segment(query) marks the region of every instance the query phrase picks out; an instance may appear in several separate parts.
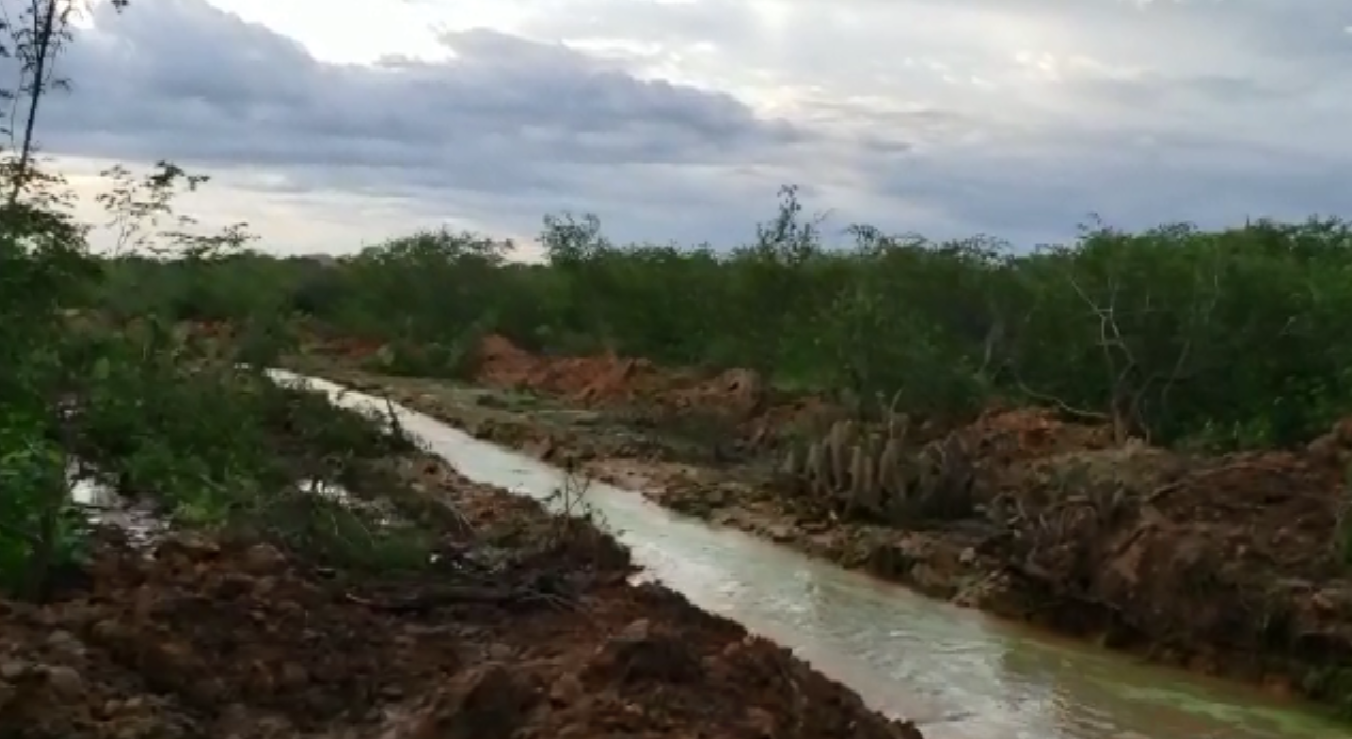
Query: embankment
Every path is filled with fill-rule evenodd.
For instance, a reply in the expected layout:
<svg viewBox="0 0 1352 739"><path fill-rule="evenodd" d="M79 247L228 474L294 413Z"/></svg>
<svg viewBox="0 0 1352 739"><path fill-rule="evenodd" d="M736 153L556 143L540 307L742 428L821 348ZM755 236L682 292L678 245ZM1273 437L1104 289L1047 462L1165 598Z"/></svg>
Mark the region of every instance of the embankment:
<svg viewBox="0 0 1352 739"><path fill-rule="evenodd" d="M874 425L844 422L841 412L820 400L778 397L749 372L666 372L646 362L612 357L534 358L495 338L482 353L478 390L441 382L383 377L329 365L324 375L386 395L485 438L634 489L675 510L750 531L849 567L861 568L932 595L1204 672L1252 681L1352 710L1352 587L1337 531L1352 437L1339 429L1302 451L1205 456L1154 448L1136 441L1116 443L1108 429L1066 422L1047 410L995 409L970 424L948 428L910 427L902 415Z"/></svg>
<svg viewBox="0 0 1352 739"><path fill-rule="evenodd" d="M96 536L88 569L66 583L58 597L42 605L0 601L0 735L67 739L327 737L333 738L670 736L919 739L917 730L870 712L854 694L730 621L706 614L663 587L630 585L629 553L586 521L553 517L532 501L467 481L436 458L414 454L392 462L402 489L460 523L444 527L435 565L413 571L351 569L319 563L267 537L173 535L145 550L111 530Z"/></svg>

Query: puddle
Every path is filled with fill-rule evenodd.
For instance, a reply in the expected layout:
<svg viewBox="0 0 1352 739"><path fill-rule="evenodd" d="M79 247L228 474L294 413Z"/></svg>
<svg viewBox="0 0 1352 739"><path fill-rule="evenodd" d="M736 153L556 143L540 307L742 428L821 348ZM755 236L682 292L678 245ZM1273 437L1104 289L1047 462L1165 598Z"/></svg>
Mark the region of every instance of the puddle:
<svg viewBox="0 0 1352 739"><path fill-rule="evenodd" d="M85 511L91 523L113 526L124 531L129 541L134 544L143 546L152 543L165 534L169 528L167 521L158 513L150 502L131 500L121 495L112 487L100 481L87 465L72 461L67 468L67 483L70 487L71 501Z"/></svg>

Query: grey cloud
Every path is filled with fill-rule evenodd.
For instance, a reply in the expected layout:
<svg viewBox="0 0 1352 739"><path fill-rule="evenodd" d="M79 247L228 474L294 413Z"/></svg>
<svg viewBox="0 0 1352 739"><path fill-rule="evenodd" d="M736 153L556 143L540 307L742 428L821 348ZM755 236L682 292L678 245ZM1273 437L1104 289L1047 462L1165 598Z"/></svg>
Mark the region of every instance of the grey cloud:
<svg viewBox="0 0 1352 739"><path fill-rule="evenodd" d="M665 2L658 0L550 0L544 2L530 2L526 4L536 10L536 17L526 24L526 31L571 37L587 34L625 37L640 30L645 40L661 43L678 43L692 40L753 39L760 31L751 3L726 0L697 0L693 2Z"/></svg>
<svg viewBox="0 0 1352 739"><path fill-rule="evenodd" d="M518 217L512 201L567 203L603 213L671 199L731 208L718 177L689 180L672 174L699 165L733 165L791 157L824 145L821 137L786 121L762 118L733 96L660 81L642 81L614 66L559 45L539 43L488 30L444 34L442 40L457 56L451 63L389 58L374 66L345 66L318 62L295 42L196 0L158 0L154 8L135 7L116 18L104 4L94 10L97 32L80 33L61 62L60 73L72 79L75 93L50 98L39 129L46 149L64 154L147 161L164 157L200 167L261 167L287 172L294 182L327 187L338 181L372 193L412 192L454 213L467 193L493 193L500 203L484 207ZM588 202L598 183L640 167L644 176L630 181L607 202ZM544 211L536 211L514 228L533 228ZM707 194L682 191L707 187Z"/></svg>
<svg viewBox="0 0 1352 739"><path fill-rule="evenodd" d="M1048 44L1111 60L1134 59L1171 70L1170 77L1224 77L1239 81L1257 76L1311 72L1310 65L1330 64L1333 56L1352 53L1352 7L1339 0L967 0L946 3L935 0L779 0L788 25L770 36L746 32L749 3L744 0L699 0L678 4L638 0L574 0L586 13L541 15L527 29L543 36L576 36L595 31L599 24L588 19L603 16L609 33L666 43L708 41L736 50L747 62L756 58L811 75L848 70L852 77L869 70L897 70L906 57L941 57L950 69L959 72L973 66L1009 60L991 58L991 44L1020 43L1035 51ZM699 16L708 19L731 18L726 25L683 20ZM1213 75L1219 65L1225 74Z"/></svg>
<svg viewBox="0 0 1352 739"><path fill-rule="evenodd" d="M1110 98L1121 104L1141 107L1150 106L1195 105L1277 104L1299 99L1309 93L1311 85L1303 80L1295 80L1283 85L1234 75L1218 74L1180 75L1174 76L1158 73L1149 73L1129 78L1103 78L1071 82L1072 87L1087 94Z"/></svg>
<svg viewBox="0 0 1352 739"><path fill-rule="evenodd" d="M853 120L862 150L855 154L876 193L947 214L944 220L1027 243L1054 237L1093 211L1124 226L1137 227L1169 220L1195 220L1212 226L1260 214L1296 218L1313 213L1347 212L1337 196L1352 159L1345 121L1352 116L1352 67L1338 58L1352 48L1352 7L1336 0L1293 3L1274 0L1160 0L1149 4L1122 0L967 0L960 4L921 0L856 0L847 6L822 0L784 2L794 20L782 33L795 39L792 47L749 39L740 53L779 69L781 76L885 90L890 98L926 101L931 107L921 114L860 103L810 100L807 109ZM904 66L904 59L931 56L953 73L998 74L1011 60L990 50L1007 25L1010 37L1037 53L1045 44L1064 63L1080 53L1106 65L1071 67L1059 78L1004 94L934 81L942 70ZM737 0L695 0L710 13L737 4ZM875 75L877 58L902 68L892 75ZM846 58L836 65L816 62L845 47Z"/></svg>
<svg viewBox="0 0 1352 739"><path fill-rule="evenodd" d="M1196 2L1184 4L1208 20L1215 20L1230 25L1245 44L1257 54L1295 60L1330 62L1352 57L1352 36L1345 31L1352 23L1352 6L1333 0L1319 0L1295 3L1278 0L1222 0L1211 4Z"/></svg>
<svg viewBox="0 0 1352 739"><path fill-rule="evenodd" d="M534 231L542 214L562 209L598 212L616 238L734 243L750 235L755 220L771 215L778 184L805 184L809 208L835 208L841 217L947 238L982 231L1026 244L1064 237L1091 211L1127 228L1186 218L1214 225L1253 215L1299 216L1346 207L1334 200L1352 156L1344 131L1352 103L1352 66L1331 61L1348 49L1340 0L1170 0L1141 5L1123 0L869 0L785 0L786 25L767 30L746 0L696 0L682 4L627 0L521 0L536 13L520 37L484 29L443 33L453 63L391 57L372 67L319 62L295 42L194 0L161 0L117 18L96 10L98 32L81 34L60 67L77 85L73 96L53 98L42 123L43 143L51 152L132 160L173 159L190 166L254 168L286 175L272 187L285 192L335 191L398 198L418 214L460 216L518 233ZM706 65L779 97L791 88L801 105L790 122L765 116L734 96L638 76L642 58L598 59L558 43L583 37L638 40L662 45L673 59L703 41L719 49ZM1108 66L1073 68L1064 79L1014 86L1012 47L1026 37L1031 51L1044 42L1066 57L1080 52ZM969 76L992 76L995 85L970 85Z"/></svg>
<svg viewBox="0 0 1352 739"><path fill-rule="evenodd" d="M450 161L515 152L518 157L534 153L578 163L625 161L675 162L715 158L726 151L795 144L804 136L787 123L761 120L731 96L635 79L561 47L548 47L485 30L446 35L445 42L461 56L454 64L392 60L374 68L320 64L293 43L261 27L246 24L197 0L163 0L152 10L132 11L117 19L100 7L96 21L117 38L78 38L62 67L78 84L78 95L54 99L44 127L51 145L82 153L95 141L108 145L121 138L132 151L86 153L141 153L141 147L212 160L308 164L328 159L360 138L362 144L342 158L391 165L423 165L429 157ZM182 129L181 141L168 137L173 129Z"/></svg>
<svg viewBox="0 0 1352 739"><path fill-rule="evenodd" d="M1065 133L1054 149L1039 140L1011 141L1003 150L983 152L978 156L913 157L905 166L874 169L875 186L893 197L928 204L946 213L951 220L1026 246L1064 237L1066 227L1095 213L1114 225L1138 228L1167 222L1188 221L1211 227L1231 225L1251 216L1301 219L1314 213L1331 214L1348 211L1339 185L1352 163L1352 155L1327 158L1295 155L1283 148L1165 133L1136 142L1097 132Z"/></svg>

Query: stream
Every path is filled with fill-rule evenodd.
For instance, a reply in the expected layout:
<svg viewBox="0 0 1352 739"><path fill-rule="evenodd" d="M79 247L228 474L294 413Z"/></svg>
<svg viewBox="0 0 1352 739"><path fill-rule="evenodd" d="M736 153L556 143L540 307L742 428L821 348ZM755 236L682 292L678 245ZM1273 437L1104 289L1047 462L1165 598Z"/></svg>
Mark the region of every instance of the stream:
<svg viewBox="0 0 1352 739"><path fill-rule="evenodd" d="M735 530L719 529L664 510L638 494L594 482L586 498L645 569L642 579L656 579L707 611L726 616L788 648L826 674L852 687L876 710L915 721L928 739L1281 739L1346 737L1348 731L1321 718L1307 706L1280 700L1261 691L1162 667L983 616L807 557ZM439 421L395 404L394 409L403 428L469 478L543 500L563 484L563 472L534 459L476 439ZM329 393L338 405L385 413L385 401L326 382L272 369L275 380L303 382Z"/></svg>

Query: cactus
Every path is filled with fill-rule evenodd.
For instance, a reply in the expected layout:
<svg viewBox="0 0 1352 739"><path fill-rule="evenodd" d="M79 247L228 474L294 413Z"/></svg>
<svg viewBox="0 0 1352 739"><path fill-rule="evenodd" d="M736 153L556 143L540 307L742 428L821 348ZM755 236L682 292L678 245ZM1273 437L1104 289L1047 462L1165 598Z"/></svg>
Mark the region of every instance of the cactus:
<svg viewBox="0 0 1352 739"><path fill-rule="evenodd" d="M928 444L919 454L922 466L921 485L917 493L917 508L919 513L926 517L946 519L966 517L975 513L975 461L965 441L958 435L952 434L945 438Z"/></svg>
<svg viewBox="0 0 1352 739"><path fill-rule="evenodd" d="M907 494L907 481L903 467L905 451L902 440L896 437L891 437L886 442L879 458L878 467L878 483L885 496L905 498Z"/></svg>
<svg viewBox="0 0 1352 739"><path fill-rule="evenodd" d="M931 443L918 450L908 450L906 443L911 423L905 414L891 413L884 428L865 429L848 420L835 422L823 438L809 445L803 457L791 449L781 465L781 473L792 479L795 491L808 494L811 503L850 517L857 516L899 524L921 519L949 519L969 516L975 512L975 460L965 441L956 434Z"/></svg>
<svg viewBox="0 0 1352 739"><path fill-rule="evenodd" d="M826 471L826 464L827 453L823 443L813 443L809 448L807 462L807 467L805 472L807 487L814 497L822 497L830 487Z"/></svg>
<svg viewBox="0 0 1352 739"><path fill-rule="evenodd" d="M901 390L898 390L893 396L890 403L882 410L886 423L888 439L899 439L904 442L910 430L910 418L908 414L897 412L896 408L901 396Z"/></svg>
<svg viewBox="0 0 1352 739"><path fill-rule="evenodd" d="M778 471L780 477L785 479L792 480L800 477L804 470L800 465L796 450L790 447Z"/></svg>
<svg viewBox="0 0 1352 739"><path fill-rule="evenodd" d="M834 489L843 489L847 484L849 459L847 449L852 437L854 429L851 421L846 420L835 423L828 435L827 444L830 461L830 486Z"/></svg>
<svg viewBox="0 0 1352 739"><path fill-rule="evenodd" d="M863 494L861 490L863 480L865 476L866 463L863 448L856 444L852 449L849 467L849 483L843 504L847 516L855 516L859 507Z"/></svg>

